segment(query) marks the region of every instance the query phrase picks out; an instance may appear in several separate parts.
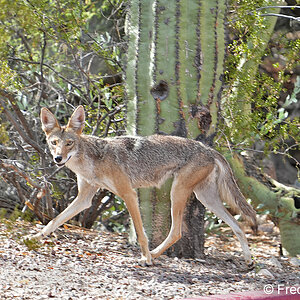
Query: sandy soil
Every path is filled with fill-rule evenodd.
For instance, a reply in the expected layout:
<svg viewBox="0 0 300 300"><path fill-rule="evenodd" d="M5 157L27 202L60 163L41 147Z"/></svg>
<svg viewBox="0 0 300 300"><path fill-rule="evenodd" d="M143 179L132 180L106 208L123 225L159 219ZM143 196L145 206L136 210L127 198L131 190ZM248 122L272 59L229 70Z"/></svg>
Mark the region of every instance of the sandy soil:
<svg viewBox="0 0 300 300"><path fill-rule="evenodd" d="M279 237L278 232L266 232L254 237L251 233L247 234L256 263L256 268L250 271L244 266L240 247L236 239L228 228L224 228L217 233L209 236L206 240L206 257L202 260L170 258L164 255L157 259L154 266L148 267L140 267L137 262L140 255L138 247L128 245L126 235L108 233L104 232L84 231L80 229L59 229L54 237L45 240L40 244L25 245L21 240L24 235L37 232L38 227L22 221L13 222L1 219L0 226L0 299L90 299L178 299L217 294L224 294L241 291L262 290L267 283L275 287L279 284L286 286L300 285L300 269L296 262L287 257L278 257L279 243Z"/></svg>

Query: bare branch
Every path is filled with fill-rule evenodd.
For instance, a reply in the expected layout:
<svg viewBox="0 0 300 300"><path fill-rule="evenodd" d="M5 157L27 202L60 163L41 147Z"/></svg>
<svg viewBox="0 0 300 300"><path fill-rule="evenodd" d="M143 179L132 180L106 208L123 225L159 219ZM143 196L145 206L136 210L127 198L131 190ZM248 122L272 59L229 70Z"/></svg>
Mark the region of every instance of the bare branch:
<svg viewBox="0 0 300 300"><path fill-rule="evenodd" d="M295 17L287 15L272 13L263 13L265 14L260 14L260 16L269 16L282 17L294 20L300 22L300 17Z"/></svg>
<svg viewBox="0 0 300 300"><path fill-rule="evenodd" d="M1 158L0 161L0 166L1 166L7 170L10 169L15 173L19 175L20 177L24 178L26 182L35 188L41 190L45 188L41 186L41 185L32 180L28 175L15 166L16 165L5 163Z"/></svg>
<svg viewBox="0 0 300 300"><path fill-rule="evenodd" d="M44 78L44 73L43 69L44 63L45 54L47 42L46 39L46 35L44 31L43 34L43 43L41 51L40 71L40 75L41 79L39 96L38 103L39 105L41 100L41 99L43 95L44 85L43 86Z"/></svg>
<svg viewBox="0 0 300 300"><path fill-rule="evenodd" d="M59 77L81 92L83 95L84 93L79 86L75 84L71 81L59 73L51 66L46 63L43 63L43 67L44 66L48 68L52 71ZM18 58L13 57L9 57L9 59L26 63L31 64L39 65L42 63L40 62L30 61Z"/></svg>
<svg viewBox="0 0 300 300"><path fill-rule="evenodd" d="M288 15L286 15L278 13L263 13L259 15L262 16L271 16L287 18L294 20L299 22L300 21L300 17L296 17ZM296 6L297 5L293 6L269 6L261 7L255 10L258 11L266 9L274 9L278 8L283 9L300 9L300 6Z"/></svg>
<svg viewBox="0 0 300 300"><path fill-rule="evenodd" d="M34 137L32 132L29 128L29 126L24 116L20 110L16 103L15 97L13 95L2 89L0 89L0 96L2 96L6 98L10 103L18 118L25 130L29 137L34 140Z"/></svg>
<svg viewBox="0 0 300 300"><path fill-rule="evenodd" d="M300 6L296 6L297 5L293 6L269 6L261 7L256 9L257 11L265 9L274 8L276 8L287 9L285 8L290 9L298 9L296 8L300 9Z"/></svg>
<svg viewBox="0 0 300 300"><path fill-rule="evenodd" d="M25 142L33 147L40 155L40 156L44 157L44 152L42 148L30 137L28 135L22 128L19 124L16 119L11 113L6 106L5 102L0 98L0 104L3 108L3 110L5 114L8 119L13 125Z"/></svg>

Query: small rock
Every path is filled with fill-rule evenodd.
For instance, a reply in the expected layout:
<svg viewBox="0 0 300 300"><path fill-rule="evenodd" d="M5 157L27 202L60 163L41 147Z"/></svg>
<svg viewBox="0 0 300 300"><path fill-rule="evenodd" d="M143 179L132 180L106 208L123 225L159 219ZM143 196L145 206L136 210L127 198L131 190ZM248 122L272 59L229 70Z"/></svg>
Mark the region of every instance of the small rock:
<svg viewBox="0 0 300 300"><path fill-rule="evenodd" d="M299 259L296 257L291 257L289 261L291 265L298 267L300 266L300 259Z"/></svg>
<svg viewBox="0 0 300 300"><path fill-rule="evenodd" d="M61 258L56 261L56 265L66 264L69 260L69 258L67 257L63 257Z"/></svg>
<svg viewBox="0 0 300 300"><path fill-rule="evenodd" d="M270 260L269 261L272 265L278 268L282 268L282 265L281 264L276 257L272 256Z"/></svg>
<svg viewBox="0 0 300 300"><path fill-rule="evenodd" d="M257 274L259 276L263 276L274 279L275 278L274 276L269 270L265 269L261 269Z"/></svg>
<svg viewBox="0 0 300 300"><path fill-rule="evenodd" d="M258 226L258 230L264 232L268 233L272 233L274 229L274 224L263 224Z"/></svg>
<svg viewBox="0 0 300 300"><path fill-rule="evenodd" d="M199 282L198 278L195 277L191 279L191 282L194 283L198 283Z"/></svg>

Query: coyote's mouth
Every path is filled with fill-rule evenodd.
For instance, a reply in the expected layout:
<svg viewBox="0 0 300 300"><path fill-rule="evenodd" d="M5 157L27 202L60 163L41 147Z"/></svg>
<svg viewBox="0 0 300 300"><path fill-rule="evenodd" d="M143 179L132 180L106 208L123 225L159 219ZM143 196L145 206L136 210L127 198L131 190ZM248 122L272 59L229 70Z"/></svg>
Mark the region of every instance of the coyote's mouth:
<svg viewBox="0 0 300 300"><path fill-rule="evenodd" d="M62 167L69 161L72 156L73 155L70 155L67 160L63 163L57 163L55 164L59 167Z"/></svg>

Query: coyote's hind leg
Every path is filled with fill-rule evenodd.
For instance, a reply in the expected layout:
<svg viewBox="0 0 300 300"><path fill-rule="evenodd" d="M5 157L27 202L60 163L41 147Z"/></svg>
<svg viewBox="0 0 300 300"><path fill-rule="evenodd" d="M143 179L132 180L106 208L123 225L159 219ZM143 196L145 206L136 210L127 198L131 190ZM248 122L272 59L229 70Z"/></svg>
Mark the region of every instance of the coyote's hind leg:
<svg viewBox="0 0 300 300"><path fill-rule="evenodd" d="M244 233L240 227L238 223L228 211L223 204L216 189L216 187L209 183L205 184L205 183L200 186L198 186L193 190L198 200L202 202L202 204L215 214L219 218L229 225L237 237L241 245L246 263L250 268L253 264L251 254L246 237Z"/></svg>
<svg viewBox="0 0 300 300"><path fill-rule="evenodd" d="M179 180L175 179L174 180L171 191L171 214L172 222L170 231L168 235L164 241L157 247L153 250L151 252L152 257L155 258L159 256L177 241L181 238L182 224L183 215L187 200L192 192L192 189L183 185Z"/></svg>

